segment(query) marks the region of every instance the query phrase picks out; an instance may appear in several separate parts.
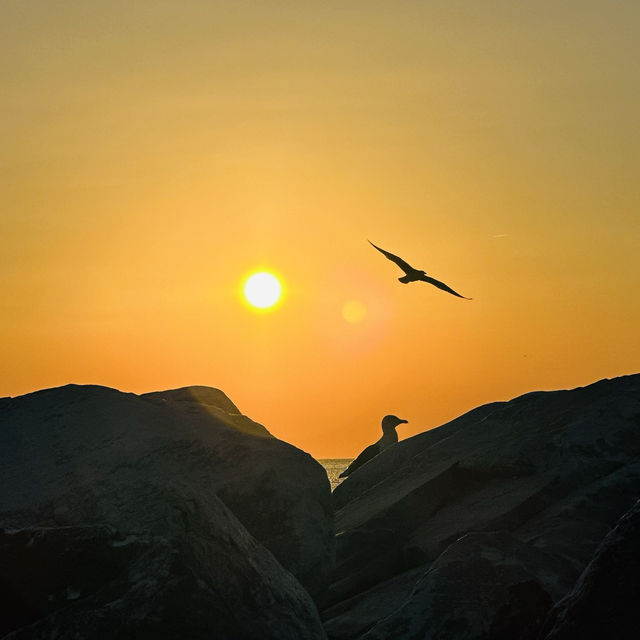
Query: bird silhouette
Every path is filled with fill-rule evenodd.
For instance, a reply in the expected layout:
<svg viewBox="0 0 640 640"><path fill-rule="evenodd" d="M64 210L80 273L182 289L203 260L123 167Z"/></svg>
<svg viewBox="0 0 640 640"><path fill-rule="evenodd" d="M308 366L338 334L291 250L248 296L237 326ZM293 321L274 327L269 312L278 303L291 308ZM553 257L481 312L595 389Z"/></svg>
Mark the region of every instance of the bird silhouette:
<svg viewBox="0 0 640 640"><path fill-rule="evenodd" d="M401 419L394 415L386 415L382 420L382 427L383 435L377 442L365 448L349 466L341 473L339 477L346 477L387 448L393 444L398 442L398 436L396 432L396 427L400 424L407 423L407 420Z"/></svg>
<svg viewBox="0 0 640 640"><path fill-rule="evenodd" d="M405 275L397 279L404 284L417 281L423 281L433 285L438 288L460 298L470 300L472 299L461 295L444 283L427 275L425 271L416 269L399 257L377 246L370 241L371 245L386 257L400 267L405 273Z"/></svg>

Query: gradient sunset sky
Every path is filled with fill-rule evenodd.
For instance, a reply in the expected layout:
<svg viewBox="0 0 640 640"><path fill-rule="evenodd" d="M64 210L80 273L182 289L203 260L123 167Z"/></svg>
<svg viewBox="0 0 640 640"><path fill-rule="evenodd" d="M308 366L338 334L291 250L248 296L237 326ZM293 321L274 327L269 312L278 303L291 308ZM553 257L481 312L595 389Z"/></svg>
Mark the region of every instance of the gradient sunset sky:
<svg viewBox="0 0 640 640"><path fill-rule="evenodd" d="M169 1L3 0L0 4L0 397L73 382L101 384L136 393L197 384L219 387L247 414L278 436L318 457L351 456L379 437L380 418L390 412L410 421L397 430L402 438L441 424L480 404L540 389L568 388L640 370L640 3L636 0L527 1ZM258 314L241 301L242 279L257 269L273 270L286 288L281 304L271 312ZM367 238L474 299L464 301L424 284L400 285L401 272L368 244ZM364 315L349 323L342 312L349 302Z"/></svg>

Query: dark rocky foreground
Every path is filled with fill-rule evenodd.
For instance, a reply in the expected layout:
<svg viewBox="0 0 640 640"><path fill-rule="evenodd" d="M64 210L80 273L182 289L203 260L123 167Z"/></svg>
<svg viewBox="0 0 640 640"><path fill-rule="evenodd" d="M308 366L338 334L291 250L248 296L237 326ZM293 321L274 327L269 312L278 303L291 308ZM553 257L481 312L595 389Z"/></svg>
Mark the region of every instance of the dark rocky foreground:
<svg viewBox="0 0 640 640"><path fill-rule="evenodd" d="M635 602L639 596L640 522L637 500L640 496L640 375L608 380L570 391L531 393L508 402L482 406L443 426L398 443L375 458L336 488L337 565L323 617L330 640L448 639L485 640L619 638L639 638Z"/></svg>
<svg viewBox="0 0 640 640"><path fill-rule="evenodd" d="M570 593L555 606L548 618L543 634L545 640L568 640L572 639L591 640L613 637L624 640L637 639L640 634L640 616L638 612L638 600L640 593L640 502L636 502L634 506L626 513L598 547L593 559L586 568Z"/></svg>
<svg viewBox="0 0 640 640"><path fill-rule="evenodd" d="M138 396L102 387L73 385L0 401L0 638L145 638L190 639L325 638L314 600L326 591L334 555L333 514L328 480L321 466L303 452L270 436L266 429L243 416L220 390L198 387Z"/></svg>
<svg viewBox="0 0 640 640"><path fill-rule="evenodd" d="M177 639L250 640L326 638L337 640L575 640L638 638L635 602L640 592L640 374L601 382L576 390L528 394L510 401L482 406L447 424L394 445L351 475L334 491L336 534L328 480L322 468L308 455L277 439L241 413L221 391L200 386L139 396L101 387L73 385L0 401L0 639Z"/></svg>

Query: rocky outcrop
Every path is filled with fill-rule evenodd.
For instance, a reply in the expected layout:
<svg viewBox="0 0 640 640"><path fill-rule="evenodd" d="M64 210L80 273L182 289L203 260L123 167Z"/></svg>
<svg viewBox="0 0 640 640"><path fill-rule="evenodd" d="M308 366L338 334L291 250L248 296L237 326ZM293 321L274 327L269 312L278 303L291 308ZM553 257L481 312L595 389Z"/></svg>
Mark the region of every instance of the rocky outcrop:
<svg viewBox="0 0 640 640"><path fill-rule="evenodd" d="M222 503L213 497L201 512L191 504L184 513L185 530L182 538L136 534L126 535L104 526L38 528L2 533L0 537L0 579L3 586L3 613L0 633L14 631L3 637L9 640L47 640L53 637L95 640L118 638L127 640L188 638L194 640L207 640L211 638L252 640L256 638L320 639L325 637L315 606L302 586L274 559L273 555L255 541Z"/></svg>
<svg viewBox="0 0 640 640"><path fill-rule="evenodd" d="M4 529L2 544L25 553L38 541L65 549L79 545L78 554L95 552L99 568L114 563L118 571L93 571L91 563L82 563L87 576L67 580L63 571L47 593L44 605L33 583L24 591L16 563L2 566L3 591L24 602L28 631L13 630L17 637L45 637L60 628L71 638L76 627L80 637L95 638L118 621L140 632L127 637L196 637L241 638L324 638L313 602L298 582L318 598L325 589L333 559L333 529L329 487L325 471L307 454L270 436L265 428L242 415L221 391L199 387L138 396L102 387L72 385L3 401L0 423L0 528ZM180 633L165 620L166 611L192 631ZM65 592L79 595L65 599Z"/></svg>
<svg viewBox="0 0 640 640"><path fill-rule="evenodd" d="M605 638L615 638L619 640L634 640L639 636L640 616L637 609L640 590L640 504L638 501L621 519L617 525L604 539L593 558L570 593L558 603L551 613L547 625L548 629L541 635L547 640L593 640Z"/></svg>
<svg viewBox="0 0 640 640"><path fill-rule="evenodd" d="M329 619L326 627L329 638L359 638L370 640L440 638L474 640L497 639L512 640L534 640L552 602L551 598L529 567L539 565L538 550L523 544L506 532L468 534L448 547L429 567L409 572L355 598L346 606L342 604L327 612ZM375 619L371 618L372 604L376 612Z"/></svg>
<svg viewBox="0 0 640 640"><path fill-rule="evenodd" d="M528 628L539 625L547 609L569 591L608 531L636 499L640 478L640 374L602 382L570 391L531 393L511 401L482 406L443 426L398 443L362 467L335 489L334 500L337 510L337 565L330 593L331 606L323 613L330 638L354 640L358 638L467 638L536 637L512 635L525 618ZM474 604L456 614L437 600L442 593L447 601L456 603L456 594ZM405 635L392 629L406 628Z"/></svg>

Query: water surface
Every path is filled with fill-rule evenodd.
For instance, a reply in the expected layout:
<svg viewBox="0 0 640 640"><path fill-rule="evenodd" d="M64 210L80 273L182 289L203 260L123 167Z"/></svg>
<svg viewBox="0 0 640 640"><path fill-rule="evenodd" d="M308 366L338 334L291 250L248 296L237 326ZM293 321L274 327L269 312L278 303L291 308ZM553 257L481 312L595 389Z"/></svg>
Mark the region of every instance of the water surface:
<svg viewBox="0 0 640 640"><path fill-rule="evenodd" d="M341 483L343 479L338 477L341 472L347 467L352 460L350 457L346 459L319 459L318 462L325 468L331 484L331 489L332 491Z"/></svg>

